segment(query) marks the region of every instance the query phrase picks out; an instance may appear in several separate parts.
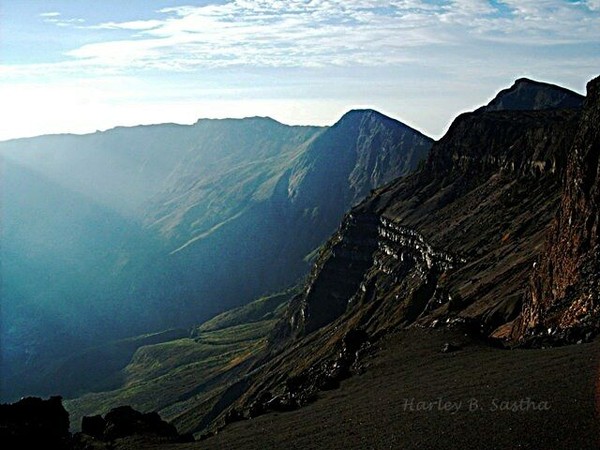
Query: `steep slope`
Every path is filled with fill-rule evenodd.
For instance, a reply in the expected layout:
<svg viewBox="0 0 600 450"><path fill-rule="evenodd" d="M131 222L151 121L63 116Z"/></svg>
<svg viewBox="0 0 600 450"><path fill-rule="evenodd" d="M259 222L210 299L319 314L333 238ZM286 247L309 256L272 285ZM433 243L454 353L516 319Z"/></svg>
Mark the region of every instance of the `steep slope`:
<svg viewBox="0 0 600 450"><path fill-rule="evenodd" d="M406 175L416 169L419 162L426 157L432 142L429 138L397 121L371 110L355 110L346 114L324 134L316 138L290 171L287 189L289 201L285 215L292 223L298 220L308 220L312 223L310 228L303 227L298 229L300 241L306 242L314 247L323 241L315 238L322 235L330 236L337 227L342 217L349 209L367 196L371 190L381 186L398 177ZM317 236L309 230L318 230Z"/></svg>
<svg viewBox="0 0 600 450"><path fill-rule="evenodd" d="M64 135L0 142L0 153L6 174L2 179L4 221L2 233L4 269L3 310L3 349L14 349L20 357L11 359L11 387L5 384L2 394L14 398L25 393L44 395L55 389L54 381L36 375L40 368L85 352L85 346L96 347L109 340L166 329L192 326L214 315L290 285L308 271L307 257L330 235L347 209L378 185L415 168L428 151L431 141L416 131L370 110L351 114L332 128L290 127L267 118L201 120L192 126L164 125L116 129L82 136ZM79 376L77 391L62 391L62 395L78 395L85 386L85 370L70 366L69 380ZM333 157L341 166L330 164Z"/></svg>
<svg viewBox="0 0 600 450"><path fill-rule="evenodd" d="M588 83L588 93L581 123L570 152L564 185L559 209L549 234L549 241L535 271L532 275L531 284L526 297L520 325L516 330L516 338L523 338L533 334L555 335L566 331L575 333L575 340L582 338L587 333L597 333L600 328L600 236L599 232L600 214L600 131L598 127L600 120L600 77Z"/></svg>
<svg viewBox="0 0 600 450"><path fill-rule="evenodd" d="M394 314L399 322L411 323L423 315L429 318L459 312L460 316L480 320L488 334L516 315L527 277L557 204L560 179L565 169L567 151L576 131L578 114L570 110L500 112L479 112L459 116L441 141L434 146L424 169L416 175L400 180L381 190L353 211L345 221L338 237L331 241L316 265L305 295L291 318L293 334L302 334L319 328L345 312L349 303L368 303L398 297Z"/></svg>
<svg viewBox="0 0 600 450"><path fill-rule="evenodd" d="M355 111L344 116L338 123L296 147L297 142L287 141L292 150L246 164L233 163L223 183L216 178L221 174L214 174L205 179L201 177L203 160L184 162L174 176L179 186L176 190L168 189L155 198L156 214L150 227L156 227L167 238L172 249L171 258L176 269L170 276L178 279L181 286L179 294L190 303L199 296L209 303L218 298L218 312L253 298L282 289L295 282L309 270L309 264L305 260L335 229L346 211L368 194L370 190L415 169L428 152L431 141L421 134L394 120L372 111Z"/></svg>
<svg viewBox="0 0 600 450"><path fill-rule="evenodd" d="M280 323L273 336L274 349L234 407L251 416L270 410L292 409L311 401L320 390L332 387L354 370L362 350L396 327L456 325L482 338L507 339L519 314L533 265L543 250L544 242L560 200L561 183L566 173L568 155L579 126L580 109L555 109L552 104L537 104L538 110L477 111L459 116L442 139L433 146L425 166L417 173L395 181L375 192L347 215L338 231L322 249L303 292L292 300L284 321ZM540 92L535 98L546 98L546 93ZM536 85L543 92L545 85Z"/></svg>

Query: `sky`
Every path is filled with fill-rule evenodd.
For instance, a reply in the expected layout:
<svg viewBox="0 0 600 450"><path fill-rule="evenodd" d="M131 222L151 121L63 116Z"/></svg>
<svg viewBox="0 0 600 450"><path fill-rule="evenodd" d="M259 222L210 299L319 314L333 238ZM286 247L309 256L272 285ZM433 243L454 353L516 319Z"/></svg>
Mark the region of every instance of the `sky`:
<svg viewBox="0 0 600 450"><path fill-rule="evenodd" d="M53 133L86 133L118 126L169 122L193 123L200 118L268 116L287 124L332 125L349 109L373 108L438 139L457 114L481 106L520 76L550 82L584 93L586 82L600 74L600 0L192 0L0 0L0 140Z"/></svg>

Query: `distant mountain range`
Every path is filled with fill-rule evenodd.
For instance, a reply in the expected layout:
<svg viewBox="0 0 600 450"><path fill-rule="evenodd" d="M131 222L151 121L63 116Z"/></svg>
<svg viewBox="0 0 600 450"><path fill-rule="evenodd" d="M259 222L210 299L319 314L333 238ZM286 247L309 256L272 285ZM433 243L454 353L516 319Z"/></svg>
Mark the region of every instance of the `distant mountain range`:
<svg viewBox="0 0 600 450"><path fill-rule="evenodd" d="M2 398L7 399L26 394L60 393L66 395L115 386L114 373L124 366L137 347L133 344L119 345L118 358L108 350L111 363L89 377L90 362L74 356L107 341L170 328L182 329L203 322L218 313L289 286L307 274L312 256L337 226L346 211L376 188L414 170L427 154L433 141L420 133L372 110L351 111L331 128L287 126L268 118L201 120L189 127L171 124L122 128L86 135L57 135L0 142L2 170Z"/></svg>

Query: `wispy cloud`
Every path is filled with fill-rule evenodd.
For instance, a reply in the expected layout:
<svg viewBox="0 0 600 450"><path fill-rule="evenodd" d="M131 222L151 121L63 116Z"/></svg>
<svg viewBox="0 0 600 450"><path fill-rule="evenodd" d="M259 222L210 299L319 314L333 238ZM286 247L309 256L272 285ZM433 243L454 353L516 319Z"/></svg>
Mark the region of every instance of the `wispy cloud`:
<svg viewBox="0 0 600 450"><path fill-rule="evenodd" d="M86 28L93 29L112 29L131 30L135 31L140 30L148 30L157 28L163 25L165 21L157 20L136 20L138 21L118 22L108 22L90 26Z"/></svg>
<svg viewBox="0 0 600 450"><path fill-rule="evenodd" d="M299 67L398 64L421 60L422 55L415 49L433 45L458 46L471 39L542 45L587 41L597 41L600 17L596 11L598 0L575 3L557 0L456 0L434 3L422 0L345 0L233 0L228 2L201 6L180 6L160 10L158 19L100 23L88 27L97 30L123 30L131 32L131 38L88 44L69 51L67 55L88 65L127 69L145 68L171 70L191 70L198 67L218 67L247 65L269 67ZM63 27L70 22L51 16Z"/></svg>
<svg viewBox="0 0 600 450"><path fill-rule="evenodd" d="M81 18L63 18L61 12L46 12L39 15L45 23L53 24L59 27L80 26L86 21Z"/></svg>
<svg viewBox="0 0 600 450"><path fill-rule="evenodd" d="M155 12L155 17L147 20L112 21L87 25L82 18L65 18L58 12L42 13L43 20L61 27L71 27L105 34L104 39L74 48L65 53L65 60L47 68L61 73L74 69L91 73L128 72L139 70L190 71L199 69L248 66L289 68L300 67L399 66L405 64L428 65L424 54L433 49L459 54L464 46L472 46L474 41L513 43L539 46L598 41L597 31L600 27L599 0L589 0L576 3L558 0L448 0L437 2L418 0L232 0L201 6L181 6L165 8ZM22 71L27 67L3 68L5 72ZM119 39L115 39L114 32L119 32Z"/></svg>

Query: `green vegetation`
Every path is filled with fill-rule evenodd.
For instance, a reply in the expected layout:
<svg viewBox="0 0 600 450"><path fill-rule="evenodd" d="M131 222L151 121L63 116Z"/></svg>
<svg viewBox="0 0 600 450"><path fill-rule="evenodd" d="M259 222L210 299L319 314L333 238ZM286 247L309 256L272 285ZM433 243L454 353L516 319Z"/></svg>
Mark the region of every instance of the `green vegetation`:
<svg viewBox="0 0 600 450"><path fill-rule="evenodd" d="M58 392L72 398L82 392L119 386L122 374L111 378L106 374L119 372L137 346L112 356L108 342L154 330L190 328L220 313L295 283L309 272L311 252L324 243L351 206L364 198L374 188L411 171L430 149L431 140L401 123L369 110L347 113L336 125L328 128L287 126L267 118L201 120L192 126L163 125L120 128L87 135L44 136L0 143L0 159L4 165L2 321L11 325L0 329L2 345L0 398L6 402L24 395L50 395ZM270 319L267 309L287 299L284 294L221 318L195 332L202 332ZM94 357L78 358L83 349L98 347ZM95 367L116 359L106 367ZM56 364L68 359L69 365Z"/></svg>
<svg viewBox="0 0 600 450"><path fill-rule="evenodd" d="M266 347L266 338L283 312L285 305L297 290L291 289L285 292L261 298L250 304L222 314L194 330L191 337L177 336L170 340L142 346L136 350L128 365L118 373L120 384L117 388L106 392L90 393L74 399L64 402L71 415L73 429L78 429L83 415L103 414L117 405L130 405L139 410L160 412L163 418L173 422L183 432L195 432L198 424L189 418L226 387L228 383L234 381L240 370L244 367ZM140 337L128 341L132 342L143 342Z"/></svg>
<svg viewBox="0 0 600 450"><path fill-rule="evenodd" d="M281 311L281 307L295 295L299 292L299 288L295 287L283 292L278 293L268 296L262 297L255 301L246 305L225 312L202 324L196 331L202 333L254 322L270 319Z"/></svg>

